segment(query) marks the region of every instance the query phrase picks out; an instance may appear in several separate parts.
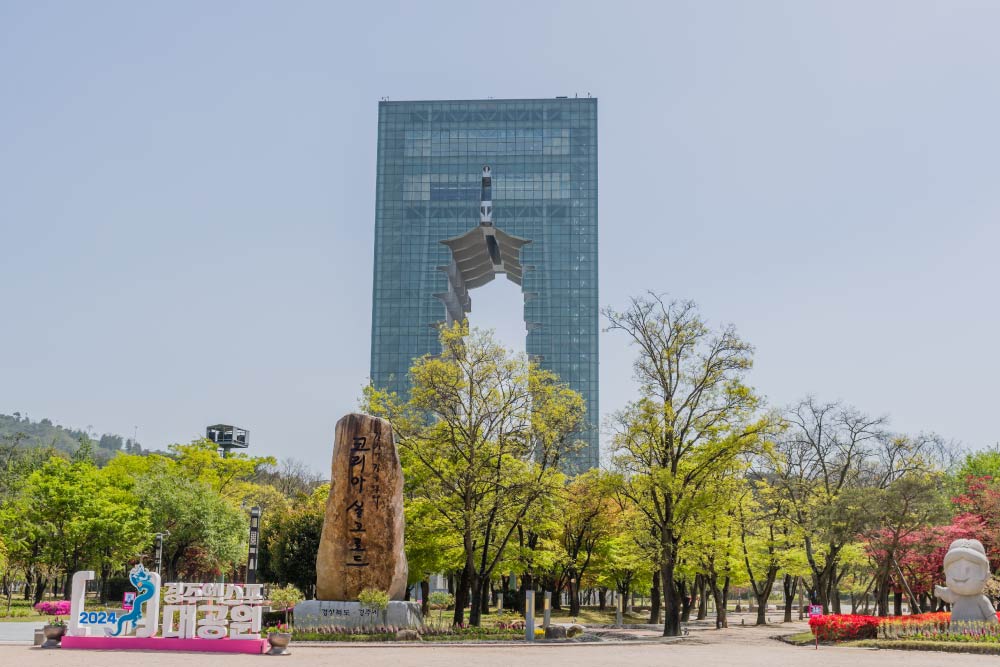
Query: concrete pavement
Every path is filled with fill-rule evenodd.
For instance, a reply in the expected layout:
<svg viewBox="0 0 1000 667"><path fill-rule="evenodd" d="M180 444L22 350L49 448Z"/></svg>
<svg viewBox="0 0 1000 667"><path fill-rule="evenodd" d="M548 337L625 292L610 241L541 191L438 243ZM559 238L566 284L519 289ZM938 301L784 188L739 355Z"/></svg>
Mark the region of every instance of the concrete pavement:
<svg viewBox="0 0 1000 667"><path fill-rule="evenodd" d="M443 667L448 666L505 667L546 664L580 667L691 665L697 667L778 667L807 664L828 667L885 667L890 664L911 667L956 667L996 665L999 657L907 651L893 651L832 647L793 647L770 638L793 631L801 625L763 627L736 627L722 631L695 631L683 642L666 644L639 642L582 644L486 645L435 645L431 643L400 645L346 645L326 646L292 645L293 655L282 658L281 664L309 666L350 665L389 665L393 667ZM234 667L272 658L267 657L214 654L187 654L45 650L10 644L0 646L0 665L63 667L89 665L133 667L137 664L150 667L181 665L185 667Z"/></svg>

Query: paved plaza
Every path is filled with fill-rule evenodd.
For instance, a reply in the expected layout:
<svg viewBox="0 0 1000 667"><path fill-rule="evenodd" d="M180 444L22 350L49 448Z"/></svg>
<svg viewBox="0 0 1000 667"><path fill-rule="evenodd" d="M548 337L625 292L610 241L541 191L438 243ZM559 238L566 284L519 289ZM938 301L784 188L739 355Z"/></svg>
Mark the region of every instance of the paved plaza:
<svg viewBox="0 0 1000 667"><path fill-rule="evenodd" d="M279 664L311 666L348 665L390 665L394 667L442 667L447 666L506 667L547 664L581 667L690 665L694 667L782 667L786 665L812 665L856 667L883 667L890 665L918 667L997 665L999 657L930 652L894 651L823 646L818 651L810 647L794 647L771 638L801 627L795 624L762 628L736 627L723 631L695 631L682 642L670 643L635 641L622 643L506 645L363 645L311 646L293 645L293 655L281 658ZM141 664L149 667L170 665L232 667L279 659L270 657L220 654L108 652L35 649L23 644L0 644L0 665L70 667L89 665L114 667Z"/></svg>

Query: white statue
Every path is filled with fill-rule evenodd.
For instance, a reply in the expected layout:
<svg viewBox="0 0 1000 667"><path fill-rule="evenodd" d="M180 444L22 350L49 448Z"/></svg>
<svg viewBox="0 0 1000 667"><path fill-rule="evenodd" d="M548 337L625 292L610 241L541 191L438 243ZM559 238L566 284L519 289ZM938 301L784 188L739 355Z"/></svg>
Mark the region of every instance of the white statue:
<svg viewBox="0 0 1000 667"><path fill-rule="evenodd" d="M990 565L981 542L974 539L960 539L953 541L944 559L944 569L947 587L935 586L935 595L940 599L952 605L951 621L956 622L971 621L997 623L998 618L991 602L983 593L986 583L990 577Z"/></svg>

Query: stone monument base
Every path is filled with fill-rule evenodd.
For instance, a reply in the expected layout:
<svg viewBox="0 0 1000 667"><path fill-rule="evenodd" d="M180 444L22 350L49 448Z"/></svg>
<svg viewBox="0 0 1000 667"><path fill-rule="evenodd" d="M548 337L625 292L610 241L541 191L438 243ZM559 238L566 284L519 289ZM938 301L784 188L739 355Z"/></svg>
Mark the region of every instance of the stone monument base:
<svg viewBox="0 0 1000 667"><path fill-rule="evenodd" d="M294 626L296 630L312 629L323 627L334 627L361 628L379 626L394 626L398 628L420 629L423 623L419 602L390 601L386 611L379 611L364 607L358 602L310 600L297 604L294 609Z"/></svg>

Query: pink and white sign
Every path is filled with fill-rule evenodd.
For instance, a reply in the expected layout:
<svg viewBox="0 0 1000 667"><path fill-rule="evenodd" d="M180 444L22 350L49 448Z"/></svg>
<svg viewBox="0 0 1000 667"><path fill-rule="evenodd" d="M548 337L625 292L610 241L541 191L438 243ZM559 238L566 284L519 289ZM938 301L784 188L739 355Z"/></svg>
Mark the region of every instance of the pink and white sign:
<svg viewBox="0 0 1000 667"><path fill-rule="evenodd" d="M259 584L240 585L219 583L168 583L163 589L163 623L160 623L160 580L157 573L147 571L139 564L130 574L130 579L138 591L124 593L122 614L85 611L86 581L94 578L94 571L76 572L73 577L72 614L62 646L66 648L109 650L150 650L264 653L268 642L260 636L263 586Z"/></svg>

